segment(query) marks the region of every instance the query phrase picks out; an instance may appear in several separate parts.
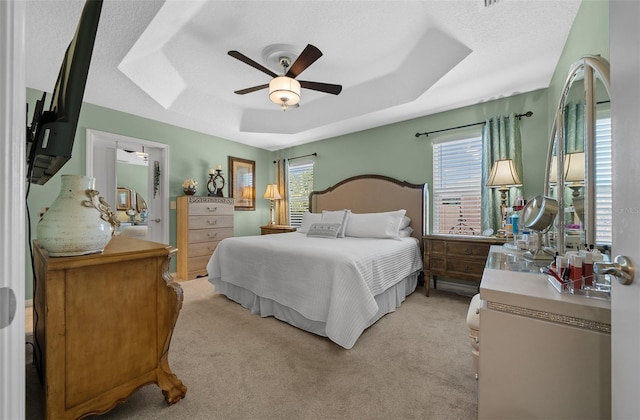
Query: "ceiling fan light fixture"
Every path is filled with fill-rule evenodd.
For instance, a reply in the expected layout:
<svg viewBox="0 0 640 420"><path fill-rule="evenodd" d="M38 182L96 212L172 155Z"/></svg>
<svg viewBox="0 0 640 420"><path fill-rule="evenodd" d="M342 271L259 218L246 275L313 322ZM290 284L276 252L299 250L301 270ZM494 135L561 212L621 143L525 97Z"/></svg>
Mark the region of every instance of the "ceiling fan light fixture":
<svg viewBox="0 0 640 420"><path fill-rule="evenodd" d="M301 87L299 82L292 78L284 76L280 76L272 79L269 84L269 97L272 102L281 106L285 110L290 106L298 104L300 99L300 91Z"/></svg>

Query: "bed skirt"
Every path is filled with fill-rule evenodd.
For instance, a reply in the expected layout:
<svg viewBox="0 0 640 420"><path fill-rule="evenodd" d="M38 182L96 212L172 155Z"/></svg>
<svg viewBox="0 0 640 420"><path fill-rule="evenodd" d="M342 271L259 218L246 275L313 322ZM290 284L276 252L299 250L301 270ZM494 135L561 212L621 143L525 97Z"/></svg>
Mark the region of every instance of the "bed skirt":
<svg viewBox="0 0 640 420"><path fill-rule="evenodd" d="M303 330L326 337L326 322L307 319L298 312L271 299L258 296L246 289L223 281L218 278L208 280L214 285L214 290L250 310L252 314L257 314L263 317L271 316ZM393 312L400 306L407 296L416 290L419 272L415 272L376 296L374 298L378 306L378 312L370 319L369 323L363 330L358 332L358 336L366 329L386 314ZM336 343L346 348L343 344Z"/></svg>

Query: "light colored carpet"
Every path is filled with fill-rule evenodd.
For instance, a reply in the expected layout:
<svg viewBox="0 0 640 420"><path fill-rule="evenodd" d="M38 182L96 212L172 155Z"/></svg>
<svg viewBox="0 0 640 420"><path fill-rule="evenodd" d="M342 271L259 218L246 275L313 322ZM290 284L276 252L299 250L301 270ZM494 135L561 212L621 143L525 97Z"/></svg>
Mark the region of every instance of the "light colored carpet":
<svg viewBox="0 0 640 420"><path fill-rule="evenodd" d="M181 283L186 297L172 339L169 362L172 370L188 388L186 398L172 406L167 406L159 388L154 385L145 386L133 394L126 403L117 406L100 419L355 419L477 419L477 397L466 318L470 297L437 290L427 299L421 287L409 297L397 311L384 317L362 334L353 349L345 350L324 337L305 332L272 318L261 318L213 291L206 278ZM27 420L42 419L41 390L33 365L27 365Z"/></svg>

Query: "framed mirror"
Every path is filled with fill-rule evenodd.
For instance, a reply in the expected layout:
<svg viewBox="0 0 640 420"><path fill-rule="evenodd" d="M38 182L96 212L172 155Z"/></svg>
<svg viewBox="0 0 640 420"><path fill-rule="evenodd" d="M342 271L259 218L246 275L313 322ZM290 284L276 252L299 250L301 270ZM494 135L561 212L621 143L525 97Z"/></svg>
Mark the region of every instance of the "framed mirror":
<svg viewBox="0 0 640 420"><path fill-rule="evenodd" d="M229 196L235 198L235 210L247 210L251 211L255 210L255 161L228 156L228 165L230 173L229 178Z"/></svg>
<svg viewBox="0 0 640 420"><path fill-rule="evenodd" d="M611 184L611 131L609 97L609 63L600 56L585 56L571 65L557 108L548 151L544 195L557 199L559 208L554 229L547 235L546 242L562 254L568 250L590 246L611 246L611 221L612 217Z"/></svg>

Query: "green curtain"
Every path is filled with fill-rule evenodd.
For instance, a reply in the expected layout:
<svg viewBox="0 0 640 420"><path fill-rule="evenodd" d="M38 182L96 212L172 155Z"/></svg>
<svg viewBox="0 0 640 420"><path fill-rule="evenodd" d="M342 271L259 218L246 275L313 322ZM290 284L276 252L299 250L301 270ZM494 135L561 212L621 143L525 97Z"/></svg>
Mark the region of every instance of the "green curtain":
<svg viewBox="0 0 640 420"><path fill-rule="evenodd" d="M491 188L486 186L493 163L498 160L513 159L517 173L523 179L521 136L519 125L519 118L513 113L508 116L498 116L486 120L483 131L482 179L482 227L483 231L490 228L495 232L502 227L501 212L501 192L496 188ZM517 197L523 193L521 187L512 187L507 195L507 207L511 206Z"/></svg>
<svg viewBox="0 0 640 420"><path fill-rule="evenodd" d="M577 102L570 102L565 105L565 153L582 152L584 151L584 131L585 127L584 118L584 101Z"/></svg>
<svg viewBox="0 0 640 420"><path fill-rule="evenodd" d="M282 199L276 200L275 211L275 220L278 225L290 225L289 214L288 191L287 175L288 171L288 159L281 159L276 162L276 181L277 187Z"/></svg>

